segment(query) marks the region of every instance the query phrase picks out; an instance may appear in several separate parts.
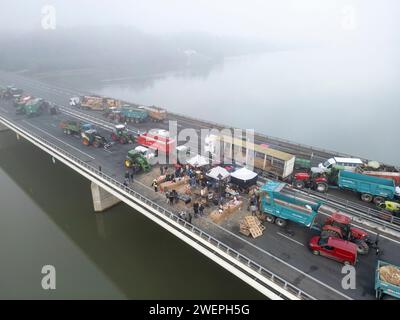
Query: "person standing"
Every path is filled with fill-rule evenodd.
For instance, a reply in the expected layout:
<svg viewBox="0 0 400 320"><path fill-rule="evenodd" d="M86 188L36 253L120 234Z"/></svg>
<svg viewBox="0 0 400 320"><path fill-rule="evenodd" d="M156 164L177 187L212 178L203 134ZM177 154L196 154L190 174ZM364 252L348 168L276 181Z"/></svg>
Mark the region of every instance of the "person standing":
<svg viewBox="0 0 400 320"><path fill-rule="evenodd" d="M124 178L125 176L125 179L129 181L130 175L128 170L126 170L125 174Z"/></svg>
<svg viewBox="0 0 400 320"><path fill-rule="evenodd" d="M160 169L160 175L163 176L164 174L164 168L161 164Z"/></svg>
<svg viewBox="0 0 400 320"><path fill-rule="evenodd" d="M205 210L203 203L200 203L199 208L199 212L200 216L203 216L204 214L204 208Z"/></svg>
<svg viewBox="0 0 400 320"><path fill-rule="evenodd" d="M199 205L197 201L196 202L195 201L193 205L194 217L196 218L198 217Z"/></svg>
<svg viewBox="0 0 400 320"><path fill-rule="evenodd" d="M154 179L153 182L153 187L155 192L158 192L158 184L156 179Z"/></svg>

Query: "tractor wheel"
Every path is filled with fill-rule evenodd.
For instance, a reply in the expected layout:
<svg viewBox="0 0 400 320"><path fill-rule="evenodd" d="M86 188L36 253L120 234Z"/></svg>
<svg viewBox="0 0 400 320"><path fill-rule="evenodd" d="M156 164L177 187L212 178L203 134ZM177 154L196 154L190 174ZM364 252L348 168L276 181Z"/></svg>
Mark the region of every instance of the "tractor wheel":
<svg viewBox="0 0 400 320"><path fill-rule="evenodd" d="M361 200L365 202L371 202L373 200L373 196L369 194L365 193L361 195Z"/></svg>
<svg viewBox="0 0 400 320"><path fill-rule="evenodd" d="M295 180L294 183L295 188L299 189L303 189L305 186L305 182L302 180Z"/></svg>
<svg viewBox="0 0 400 320"><path fill-rule="evenodd" d="M82 141L83 145L88 146L90 145L90 143L88 139L84 138Z"/></svg>
<svg viewBox="0 0 400 320"><path fill-rule="evenodd" d="M111 134L111 138L113 141L117 141L118 139L117 135L114 133Z"/></svg>
<svg viewBox="0 0 400 320"><path fill-rule="evenodd" d="M347 261L342 262L345 264L343 265L347 265L346 266L351 264L351 262Z"/></svg>
<svg viewBox="0 0 400 320"><path fill-rule="evenodd" d="M340 238L340 239L342 238L340 234L337 232L333 230L323 230L321 233L321 238L327 238L331 237L336 238Z"/></svg>
<svg viewBox="0 0 400 320"><path fill-rule="evenodd" d="M357 246L357 253L361 255L367 255L369 252L369 247L367 243L363 240L355 240L354 242Z"/></svg>
<svg viewBox="0 0 400 320"><path fill-rule="evenodd" d="M384 198L380 196L375 196L373 200L374 204L378 205L382 203L384 203L385 199Z"/></svg>
<svg viewBox="0 0 400 320"><path fill-rule="evenodd" d="M286 220L280 218L276 218L275 223L277 225L282 228L286 226L287 222Z"/></svg>
<svg viewBox="0 0 400 320"><path fill-rule="evenodd" d="M275 221L275 217L273 215L267 214L266 217L266 221L269 223L274 223Z"/></svg>
<svg viewBox="0 0 400 320"><path fill-rule="evenodd" d="M321 193L326 193L328 190L328 184L326 183L317 183L316 188L317 191Z"/></svg>
<svg viewBox="0 0 400 320"><path fill-rule="evenodd" d="M321 254L320 253L318 250L312 250L312 253L317 256Z"/></svg>
<svg viewBox="0 0 400 320"><path fill-rule="evenodd" d="M125 137L121 137L119 141L121 145L122 144L126 144L127 142L126 138Z"/></svg>
<svg viewBox="0 0 400 320"><path fill-rule="evenodd" d="M124 164L126 168L131 168L132 164L130 160L126 160L125 159Z"/></svg>

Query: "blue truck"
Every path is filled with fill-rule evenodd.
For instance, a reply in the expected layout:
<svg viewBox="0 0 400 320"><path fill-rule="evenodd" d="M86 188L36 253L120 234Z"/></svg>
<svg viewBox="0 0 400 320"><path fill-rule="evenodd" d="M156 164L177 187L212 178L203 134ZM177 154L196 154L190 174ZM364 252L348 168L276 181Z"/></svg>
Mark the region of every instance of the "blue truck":
<svg viewBox="0 0 400 320"><path fill-rule="evenodd" d="M397 271L400 275L400 267L395 266L383 261L379 260L378 261L375 273L375 287L376 297L377 299L381 299L386 295L399 299L400 299L400 286L395 284L390 283L386 280L382 279L384 278L383 274L383 269L381 268L390 268L393 270L399 270Z"/></svg>
<svg viewBox="0 0 400 320"><path fill-rule="evenodd" d="M312 227L314 224L314 220L322 203L318 202L312 202L300 199L294 196L286 195L281 192L286 185L285 183L273 181L269 181L260 189L261 195L261 199L260 208L263 213L266 214L266 221L270 223L274 223L283 228L289 220L308 227Z"/></svg>
<svg viewBox="0 0 400 320"><path fill-rule="evenodd" d="M390 179L386 179L362 174L349 171L341 170L338 176L338 184L339 188L344 189L351 190L357 192L361 195L361 200L368 202L372 201L376 204L379 204L383 202L388 199L393 200L396 196L396 187L394 181Z"/></svg>

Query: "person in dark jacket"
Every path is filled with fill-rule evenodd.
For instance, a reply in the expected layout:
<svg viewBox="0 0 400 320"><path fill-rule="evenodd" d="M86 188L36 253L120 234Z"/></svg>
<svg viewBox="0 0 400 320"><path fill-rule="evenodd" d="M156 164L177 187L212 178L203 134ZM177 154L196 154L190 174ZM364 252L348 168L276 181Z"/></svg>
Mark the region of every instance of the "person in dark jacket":
<svg viewBox="0 0 400 320"><path fill-rule="evenodd" d="M204 214L204 208L205 210L203 203L200 203L199 208L198 208L200 216L203 216Z"/></svg>
<svg viewBox="0 0 400 320"><path fill-rule="evenodd" d="M196 218L198 217L199 205L200 204L196 201L196 203L195 201L193 205L194 217Z"/></svg>

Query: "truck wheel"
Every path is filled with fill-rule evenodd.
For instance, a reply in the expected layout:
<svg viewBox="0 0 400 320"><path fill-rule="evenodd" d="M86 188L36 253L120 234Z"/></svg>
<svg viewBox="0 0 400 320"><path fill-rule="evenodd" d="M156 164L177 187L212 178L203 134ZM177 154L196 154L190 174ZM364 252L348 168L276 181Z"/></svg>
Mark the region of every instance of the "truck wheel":
<svg viewBox="0 0 400 320"><path fill-rule="evenodd" d="M274 223L275 221L275 217L269 214L267 214L266 217L266 221L269 223Z"/></svg>
<svg viewBox="0 0 400 320"><path fill-rule="evenodd" d="M312 253L317 256L321 254L320 253L318 250L312 250Z"/></svg>
<svg viewBox="0 0 400 320"><path fill-rule="evenodd" d="M321 193L326 193L328 190L328 184L324 183L317 183L316 188L317 191Z"/></svg>
<svg viewBox="0 0 400 320"><path fill-rule="evenodd" d="M373 200L374 204L378 205L382 203L384 203L385 199L384 198L380 196L375 196Z"/></svg>
<svg viewBox="0 0 400 320"><path fill-rule="evenodd" d="M303 180L295 180L294 183L295 188L299 189L303 189L305 186L305 184Z"/></svg>
<svg viewBox="0 0 400 320"><path fill-rule="evenodd" d="M364 193L364 194L361 195L361 200L365 202L371 202L373 200L373 196L369 194Z"/></svg>
<svg viewBox="0 0 400 320"><path fill-rule="evenodd" d="M367 255L369 252L369 247L367 243L363 240L357 240L353 242L357 245L357 250L358 254L363 255Z"/></svg>
<svg viewBox="0 0 400 320"><path fill-rule="evenodd" d="M276 224L280 227L282 228L286 226L287 223L286 220L280 218L276 218L275 223Z"/></svg>

